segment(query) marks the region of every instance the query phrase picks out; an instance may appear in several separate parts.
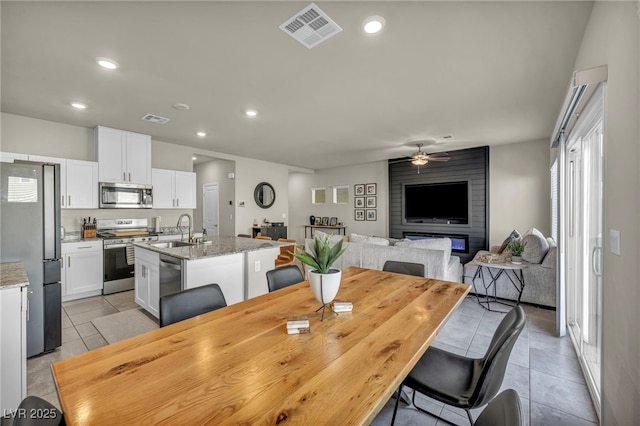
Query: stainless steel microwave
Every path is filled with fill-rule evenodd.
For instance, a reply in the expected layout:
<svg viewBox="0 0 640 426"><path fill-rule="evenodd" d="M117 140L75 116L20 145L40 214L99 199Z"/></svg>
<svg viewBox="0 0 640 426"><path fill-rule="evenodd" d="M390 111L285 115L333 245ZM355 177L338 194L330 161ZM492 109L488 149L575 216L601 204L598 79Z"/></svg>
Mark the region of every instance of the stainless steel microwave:
<svg viewBox="0 0 640 426"><path fill-rule="evenodd" d="M111 183L101 182L99 185L100 208L152 208L153 197L151 185L128 184L120 183Z"/></svg>

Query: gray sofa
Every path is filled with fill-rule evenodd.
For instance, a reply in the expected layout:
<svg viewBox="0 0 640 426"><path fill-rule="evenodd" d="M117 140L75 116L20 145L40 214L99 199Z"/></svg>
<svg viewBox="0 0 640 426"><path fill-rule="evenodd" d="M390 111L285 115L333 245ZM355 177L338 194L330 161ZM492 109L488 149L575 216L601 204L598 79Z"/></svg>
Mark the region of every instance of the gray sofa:
<svg viewBox="0 0 640 426"><path fill-rule="evenodd" d="M382 270L384 263L388 260L419 263L425 266L425 277L433 278L456 282L462 282L462 267L459 257L451 256L450 240L448 249L436 249L424 248L408 246L402 246L403 242L395 243L401 245L385 245L362 242L343 242L346 252L334 263L334 267L341 269L351 266L355 266L372 269ZM314 240L305 239L305 250L309 250L309 243ZM368 237L373 239L381 237ZM330 243L335 244L335 240Z"/></svg>
<svg viewBox="0 0 640 426"><path fill-rule="evenodd" d="M546 238L534 228L534 232L525 235L523 239L526 243L523 258L527 265L523 272L525 286L520 301L551 308L556 308L556 269L557 249L555 241L551 238ZM496 293L497 297L510 300L517 300L518 294L508 277L504 274L497 280ZM479 251L473 260L464 265L464 283L473 284L473 278L478 270L475 261L478 257L490 253L486 251ZM476 280L476 288L479 294L485 294L480 275ZM486 284L490 282L491 278L484 267L482 271ZM503 253L504 259L509 261L510 253ZM491 251L495 253L499 248L493 247Z"/></svg>

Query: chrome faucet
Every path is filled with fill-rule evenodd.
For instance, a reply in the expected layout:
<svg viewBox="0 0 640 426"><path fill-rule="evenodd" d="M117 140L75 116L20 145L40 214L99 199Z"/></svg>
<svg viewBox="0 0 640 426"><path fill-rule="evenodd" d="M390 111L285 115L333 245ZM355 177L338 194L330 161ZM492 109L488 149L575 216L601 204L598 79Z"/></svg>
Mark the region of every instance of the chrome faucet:
<svg viewBox="0 0 640 426"><path fill-rule="evenodd" d="M181 240L183 240L183 230L181 225L182 221L185 216L187 217L189 221L188 228L188 242L192 242L193 238L192 229L192 219L190 215L186 213L182 213L179 217L177 225L181 232Z"/></svg>

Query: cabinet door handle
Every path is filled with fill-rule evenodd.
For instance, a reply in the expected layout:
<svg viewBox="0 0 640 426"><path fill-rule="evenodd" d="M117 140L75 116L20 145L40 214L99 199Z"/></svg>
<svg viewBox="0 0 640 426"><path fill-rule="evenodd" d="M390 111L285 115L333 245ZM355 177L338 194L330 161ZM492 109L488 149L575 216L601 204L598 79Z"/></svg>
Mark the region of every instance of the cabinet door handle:
<svg viewBox="0 0 640 426"><path fill-rule="evenodd" d="M70 208L71 204L71 197L72 196L68 195L68 205Z"/></svg>
<svg viewBox="0 0 640 426"><path fill-rule="evenodd" d="M176 199L176 206L179 207L179 199Z"/></svg>
<svg viewBox="0 0 640 426"><path fill-rule="evenodd" d="M64 207L65 205L65 199L64 195L61 195L61 206Z"/></svg>
<svg viewBox="0 0 640 426"><path fill-rule="evenodd" d="M71 256L69 256L68 259L68 267L71 267Z"/></svg>
<svg viewBox="0 0 640 426"><path fill-rule="evenodd" d="M126 182L126 172L123 172L123 181Z"/></svg>
<svg viewBox="0 0 640 426"><path fill-rule="evenodd" d="M129 178L128 181L131 182L131 172L129 172L128 175Z"/></svg>
<svg viewBox="0 0 640 426"><path fill-rule="evenodd" d="M77 249L90 249L93 247L91 246L79 246L81 247L77 247Z"/></svg>

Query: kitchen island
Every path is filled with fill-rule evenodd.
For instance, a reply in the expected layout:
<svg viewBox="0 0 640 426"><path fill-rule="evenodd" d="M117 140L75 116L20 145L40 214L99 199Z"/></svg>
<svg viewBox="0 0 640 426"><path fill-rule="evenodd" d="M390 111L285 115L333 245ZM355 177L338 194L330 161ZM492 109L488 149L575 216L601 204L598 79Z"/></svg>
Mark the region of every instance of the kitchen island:
<svg viewBox="0 0 640 426"><path fill-rule="evenodd" d="M165 294L216 282L221 287L228 306L268 292L265 272L275 268L275 261L280 253L280 247L291 243L234 237L215 236L210 238L206 243L189 243L179 240L135 243L135 301L154 316L159 317L159 298Z"/></svg>

